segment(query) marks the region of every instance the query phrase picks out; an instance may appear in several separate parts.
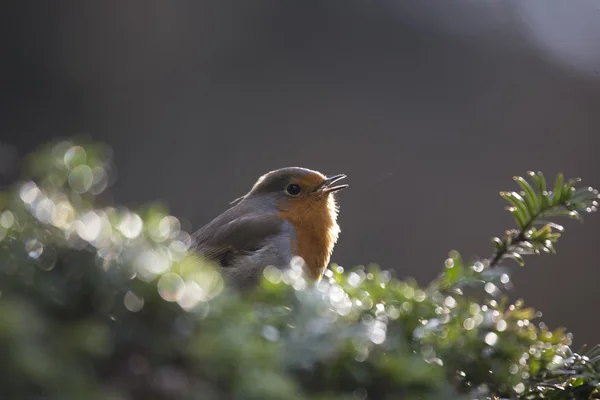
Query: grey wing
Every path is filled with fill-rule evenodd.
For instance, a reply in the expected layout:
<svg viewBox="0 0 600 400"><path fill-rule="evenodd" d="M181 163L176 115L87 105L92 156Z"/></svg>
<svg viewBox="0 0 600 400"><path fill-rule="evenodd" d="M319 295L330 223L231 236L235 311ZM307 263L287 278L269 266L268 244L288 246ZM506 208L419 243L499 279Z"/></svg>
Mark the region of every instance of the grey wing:
<svg viewBox="0 0 600 400"><path fill-rule="evenodd" d="M254 214L231 219L225 217L223 221L216 220L202 228L193 235L195 242L194 246L197 253L206 258L216 262L224 268L236 266L241 257L251 257L265 251L271 243L277 242L276 238L283 233L283 221L279 216L268 214Z"/></svg>

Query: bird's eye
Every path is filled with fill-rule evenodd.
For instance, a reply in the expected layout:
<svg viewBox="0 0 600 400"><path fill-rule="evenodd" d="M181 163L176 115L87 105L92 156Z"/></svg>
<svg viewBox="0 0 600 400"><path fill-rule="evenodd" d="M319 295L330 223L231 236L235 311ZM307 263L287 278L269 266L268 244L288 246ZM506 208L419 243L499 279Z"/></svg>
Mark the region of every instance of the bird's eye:
<svg viewBox="0 0 600 400"><path fill-rule="evenodd" d="M292 196L296 196L300 194L301 190L301 188L299 185L295 184L290 184L285 188L286 193Z"/></svg>

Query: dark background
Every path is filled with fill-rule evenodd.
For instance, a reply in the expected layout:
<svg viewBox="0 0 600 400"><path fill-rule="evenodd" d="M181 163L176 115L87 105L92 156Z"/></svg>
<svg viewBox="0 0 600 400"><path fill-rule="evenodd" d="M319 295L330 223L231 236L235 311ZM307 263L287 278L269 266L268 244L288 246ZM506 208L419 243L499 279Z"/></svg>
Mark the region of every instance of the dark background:
<svg viewBox="0 0 600 400"><path fill-rule="evenodd" d="M511 176L537 168L550 177L558 171L584 178L585 183L600 187L598 148L600 141L600 3L592 1L424 1L414 2L338 1L218 1L184 2L148 1L109 2L4 2L0 14L0 175L9 180L14 160L47 139L85 132L114 148L120 177L113 189L115 201L133 206L157 199L167 202L175 216L188 220L194 230L228 207L228 202L245 193L261 173L296 164L328 174L346 172L351 188L340 194L342 233L332 260L346 266L374 262L397 271L399 277L415 276L423 285L438 274L449 249L456 248L465 256L488 256L492 248L488 238L514 226L497 191L515 188ZM599 218L591 215L583 226L566 221L567 233L557 246L558 255L532 258L515 274L516 294L544 313L544 320L552 326L565 325L576 334L576 344L600 342L597 289L600 276Z"/></svg>

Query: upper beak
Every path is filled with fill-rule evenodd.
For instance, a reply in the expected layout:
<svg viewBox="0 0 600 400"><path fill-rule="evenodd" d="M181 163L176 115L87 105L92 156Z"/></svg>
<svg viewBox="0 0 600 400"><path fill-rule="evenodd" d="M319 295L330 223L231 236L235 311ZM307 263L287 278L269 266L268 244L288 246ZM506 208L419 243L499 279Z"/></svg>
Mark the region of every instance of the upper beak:
<svg viewBox="0 0 600 400"><path fill-rule="evenodd" d="M340 180L345 178L347 176L344 174L337 174L339 175L334 175L325 179L322 183L316 190L318 192L330 193L338 191L350 186L346 184L334 186L330 186L334 183Z"/></svg>

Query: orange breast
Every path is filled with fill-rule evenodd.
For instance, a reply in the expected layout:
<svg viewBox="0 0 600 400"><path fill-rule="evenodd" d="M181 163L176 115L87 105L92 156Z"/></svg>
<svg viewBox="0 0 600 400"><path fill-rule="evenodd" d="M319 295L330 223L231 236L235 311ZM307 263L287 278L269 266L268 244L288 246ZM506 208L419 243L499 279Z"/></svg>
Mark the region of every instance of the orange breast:
<svg viewBox="0 0 600 400"><path fill-rule="evenodd" d="M295 229L296 235L295 241L292 244L292 250L294 254L303 258L307 267L307 273L311 278L316 280L321 278L325 269L329 263L330 257L339 234L339 227L336 222L337 211L334 200L331 197L320 202L310 203L303 203L295 205L289 209L279 212L279 215L290 222Z"/></svg>

